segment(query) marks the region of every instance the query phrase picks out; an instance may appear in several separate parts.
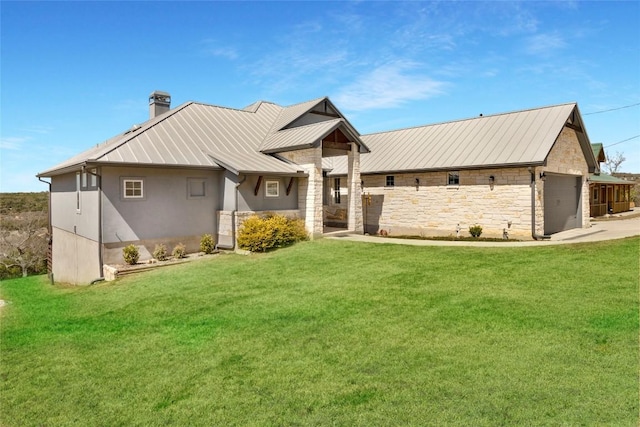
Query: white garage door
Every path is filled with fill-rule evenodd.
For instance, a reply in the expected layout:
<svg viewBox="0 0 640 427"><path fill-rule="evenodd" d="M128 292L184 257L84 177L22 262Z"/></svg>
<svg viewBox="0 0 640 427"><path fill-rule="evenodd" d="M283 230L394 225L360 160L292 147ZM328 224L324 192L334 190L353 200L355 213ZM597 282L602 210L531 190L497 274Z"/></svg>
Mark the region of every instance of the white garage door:
<svg viewBox="0 0 640 427"><path fill-rule="evenodd" d="M566 175L555 175L547 174L544 186L544 232L546 235L582 226L581 221L580 196L581 182L581 177Z"/></svg>

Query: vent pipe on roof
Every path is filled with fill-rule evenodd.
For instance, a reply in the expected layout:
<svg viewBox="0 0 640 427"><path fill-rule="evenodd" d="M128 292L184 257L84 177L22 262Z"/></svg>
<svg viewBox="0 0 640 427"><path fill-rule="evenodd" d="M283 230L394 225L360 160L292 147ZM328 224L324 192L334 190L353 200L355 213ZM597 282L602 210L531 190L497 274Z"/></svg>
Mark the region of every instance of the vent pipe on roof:
<svg viewBox="0 0 640 427"><path fill-rule="evenodd" d="M149 110L150 120L157 116L166 112L170 110L171 97L169 93L160 91L155 91L150 94L149 99Z"/></svg>

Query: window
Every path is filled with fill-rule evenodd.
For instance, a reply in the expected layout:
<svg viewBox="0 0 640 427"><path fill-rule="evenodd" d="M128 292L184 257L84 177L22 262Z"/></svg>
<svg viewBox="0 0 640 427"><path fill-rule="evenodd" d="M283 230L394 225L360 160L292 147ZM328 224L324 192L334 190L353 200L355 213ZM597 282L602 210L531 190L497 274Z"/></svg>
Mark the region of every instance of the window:
<svg viewBox="0 0 640 427"><path fill-rule="evenodd" d="M188 178L188 198L204 198L206 194L205 191L205 179L199 178Z"/></svg>
<svg viewBox="0 0 640 427"><path fill-rule="evenodd" d="M386 180L385 185L387 187L394 187L395 183L395 177L393 176L386 176Z"/></svg>
<svg viewBox="0 0 640 427"><path fill-rule="evenodd" d="M76 208L77 212L80 212L81 208L81 193L80 195L81 187L81 173L77 171L76 176Z"/></svg>
<svg viewBox="0 0 640 427"><path fill-rule="evenodd" d="M459 185L459 172L457 171L453 171L455 172L449 172L448 175L448 180L447 184L450 185Z"/></svg>
<svg viewBox="0 0 640 427"><path fill-rule="evenodd" d="M340 178L335 178L334 181L334 202L335 204L339 204L341 203L340 192Z"/></svg>
<svg viewBox="0 0 640 427"><path fill-rule="evenodd" d="M82 188L86 188L87 186L87 173L86 171L82 171Z"/></svg>
<svg viewBox="0 0 640 427"><path fill-rule="evenodd" d="M267 180L265 184L265 196L268 197L279 197L279 181L273 180Z"/></svg>
<svg viewBox="0 0 640 427"><path fill-rule="evenodd" d="M93 168L90 172L91 172L90 177L90 183L91 187L96 187L97 185L97 169Z"/></svg>
<svg viewBox="0 0 640 427"><path fill-rule="evenodd" d="M124 198L139 198L137 199L143 198L143 180L126 179L123 180Z"/></svg>
<svg viewBox="0 0 640 427"><path fill-rule="evenodd" d="M599 198L599 189L596 187L594 187L593 190L593 198L594 202L598 202Z"/></svg>

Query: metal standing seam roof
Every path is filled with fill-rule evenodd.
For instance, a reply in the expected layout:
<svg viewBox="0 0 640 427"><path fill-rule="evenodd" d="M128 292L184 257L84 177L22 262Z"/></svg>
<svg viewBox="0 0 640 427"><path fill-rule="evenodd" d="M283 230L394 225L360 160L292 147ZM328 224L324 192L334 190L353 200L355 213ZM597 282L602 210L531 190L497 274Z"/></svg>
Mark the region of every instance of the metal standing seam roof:
<svg viewBox="0 0 640 427"><path fill-rule="evenodd" d="M230 171L235 174L246 173L260 173L266 171L272 174L279 175L289 175L306 176L307 174L297 166L258 152L249 152L245 153L222 151L217 151L213 153L207 155L219 166ZM258 169L255 165L259 165Z"/></svg>
<svg viewBox="0 0 640 427"><path fill-rule="evenodd" d="M308 112L321 102L327 99L327 97L322 97L316 99L289 106L282 108L281 112L273 123L271 130L274 132L281 130L301 116Z"/></svg>
<svg viewBox="0 0 640 427"><path fill-rule="evenodd" d="M341 119L333 119L307 125L282 130L269 134L260 147L260 151L265 152L277 152L283 149L304 148L312 145L323 138L345 122Z"/></svg>
<svg viewBox="0 0 640 427"><path fill-rule="evenodd" d="M320 103L329 99L324 97L288 107L282 107L272 103L259 101L240 110L192 102L185 103L133 128L38 175L47 176L58 174L85 164L115 164L187 167L221 167L240 172L300 173L295 167L266 153L261 153L261 147L269 152L311 146L338 127L343 126L346 132L351 134L359 144L364 145L345 118L328 119L317 123L281 130L281 126L285 126L306 114Z"/></svg>
<svg viewBox="0 0 640 427"><path fill-rule="evenodd" d="M567 120L576 107L575 102L561 105L474 118L366 135L360 137L371 148L371 153L361 156L361 173L380 173L396 171L437 170L499 167L521 165L543 164ZM346 163L338 159L333 164L332 174L346 174Z"/></svg>
<svg viewBox="0 0 640 427"><path fill-rule="evenodd" d="M290 166L285 164L285 168L276 165L282 162L272 157L259 153L258 148L267 135L282 108L274 104L263 102L255 105L255 111L240 110L197 103L189 102L150 120L134 130L123 133L48 170L38 176L50 176L80 164L89 163L176 166L190 167L199 166L216 168L220 166L210 155L217 152L233 154L244 160L238 161L246 168L257 171L276 172L291 171ZM254 163L250 168L247 163L250 158Z"/></svg>
<svg viewBox="0 0 640 427"><path fill-rule="evenodd" d="M275 152L311 145L342 125L350 133L352 127L345 118L331 119L298 127L281 130L281 126L286 126L305 114L327 98L318 99L284 108L268 102L257 102L241 110L191 102L183 104L60 164L37 176L52 176L83 164L121 164L162 166L227 168L236 172L299 173L296 167L260 151ZM372 153L361 155L361 173L378 173L394 171L449 169L534 164L543 164L557 137L573 111L579 116L576 103L567 104L379 133L360 137L354 129L353 137ZM324 163L333 169L333 174L346 173L346 159L338 158Z"/></svg>

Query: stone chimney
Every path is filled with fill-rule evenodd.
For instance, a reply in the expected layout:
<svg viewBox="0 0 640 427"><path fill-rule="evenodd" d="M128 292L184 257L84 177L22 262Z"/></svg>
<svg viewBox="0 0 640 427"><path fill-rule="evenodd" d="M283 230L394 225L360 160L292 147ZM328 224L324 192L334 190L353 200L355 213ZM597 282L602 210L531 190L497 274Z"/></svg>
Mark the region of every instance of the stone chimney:
<svg viewBox="0 0 640 427"><path fill-rule="evenodd" d="M150 120L157 116L166 112L169 111L170 107L171 97L169 93L160 91L155 91L150 94L149 99L149 110Z"/></svg>

